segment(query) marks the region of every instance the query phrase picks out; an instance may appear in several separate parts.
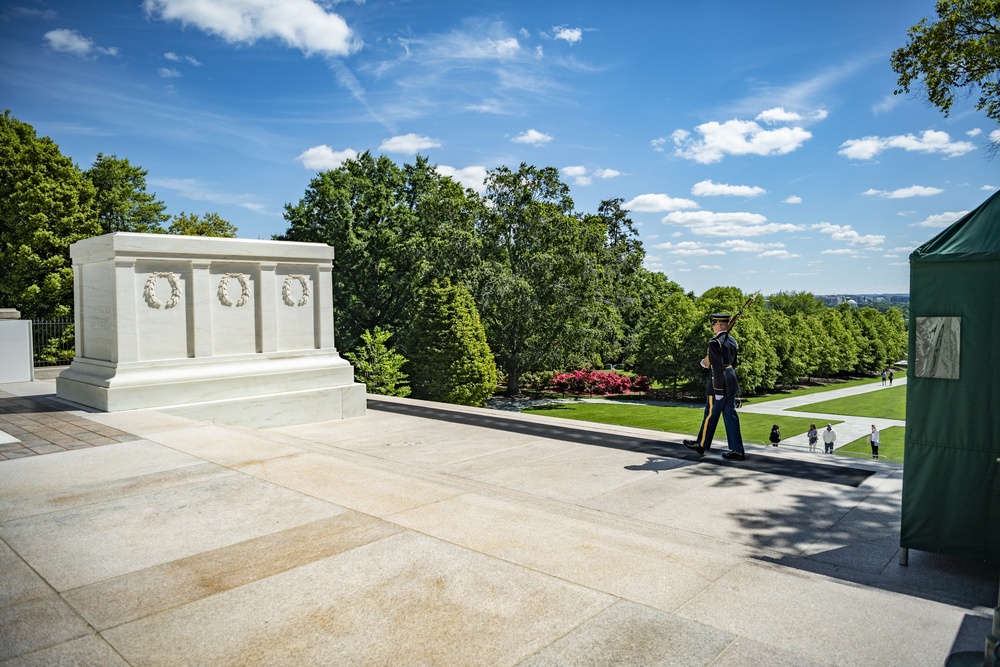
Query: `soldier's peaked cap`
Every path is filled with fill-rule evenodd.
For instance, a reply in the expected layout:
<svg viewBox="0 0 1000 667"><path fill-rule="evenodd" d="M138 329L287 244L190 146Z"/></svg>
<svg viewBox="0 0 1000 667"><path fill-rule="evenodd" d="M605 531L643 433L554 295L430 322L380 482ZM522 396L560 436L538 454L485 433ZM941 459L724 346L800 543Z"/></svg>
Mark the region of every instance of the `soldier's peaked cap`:
<svg viewBox="0 0 1000 667"><path fill-rule="evenodd" d="M710 317L712 322L724 322L728 323L731 319L731 315L727 313L714 313L710 315Z"/></svg>

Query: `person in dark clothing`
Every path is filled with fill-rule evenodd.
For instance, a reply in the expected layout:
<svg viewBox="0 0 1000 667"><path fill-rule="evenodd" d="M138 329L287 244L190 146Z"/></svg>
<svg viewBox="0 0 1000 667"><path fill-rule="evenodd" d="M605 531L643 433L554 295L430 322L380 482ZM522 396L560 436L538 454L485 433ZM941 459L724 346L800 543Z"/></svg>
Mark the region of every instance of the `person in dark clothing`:
<svg viewBox="0 0 1000 667"><path fill-rule="evenodd" d="M772 446L777 447L781 439L780 430L778 424L773 424L769 437L769 441L771 442Z"/></svg>
<svg viewBox="0 0 1000 667"><path fill-rule="evenodd" d="M706 402L703 421L696 440L684 440L684 445L702 455L710 449L720 416L724 422L730 451L723 454L723 458L740 461L745 459L745 453L736 406L736 402L740 388L734 368L737 362L738 344L729 332L730 314L711 314L712 326L714 334L709 342L707 356L700 362L702 366L710 371L706 389Z"/></svg>

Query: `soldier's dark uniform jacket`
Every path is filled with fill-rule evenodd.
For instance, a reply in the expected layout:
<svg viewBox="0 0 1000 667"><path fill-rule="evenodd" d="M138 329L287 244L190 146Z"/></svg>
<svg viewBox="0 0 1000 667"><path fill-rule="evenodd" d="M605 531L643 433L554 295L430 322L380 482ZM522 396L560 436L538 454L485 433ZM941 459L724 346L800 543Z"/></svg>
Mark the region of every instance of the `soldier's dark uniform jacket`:
<svg viewBox="0 0 1000 667"><path fill-rule="evenodd" d="M734 368L737 362L738 350L738 343L725 330L710 340L708 348L708 354L711 372L708 381L707 393L726 396L735 396L739 394L740 388Z"/></svg>

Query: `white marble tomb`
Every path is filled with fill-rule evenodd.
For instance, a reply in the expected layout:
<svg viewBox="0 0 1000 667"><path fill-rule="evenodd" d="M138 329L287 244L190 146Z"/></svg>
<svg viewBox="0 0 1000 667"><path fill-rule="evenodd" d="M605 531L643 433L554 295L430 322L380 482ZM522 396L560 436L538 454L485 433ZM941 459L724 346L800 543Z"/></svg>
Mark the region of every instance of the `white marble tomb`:
<svg viewBox="0 0 1000 667"><path fill-rule="evenodd" d="M351 365L339 355L334 344L331 273L334 248L322 244L147 234L117 233L77 241L70 248L74 271L76 352L73 362L56 380L58 397L107 412L151 408L188 417L253 426L272 426L362 416L366 406L365 385L355 382Z"/></svg>

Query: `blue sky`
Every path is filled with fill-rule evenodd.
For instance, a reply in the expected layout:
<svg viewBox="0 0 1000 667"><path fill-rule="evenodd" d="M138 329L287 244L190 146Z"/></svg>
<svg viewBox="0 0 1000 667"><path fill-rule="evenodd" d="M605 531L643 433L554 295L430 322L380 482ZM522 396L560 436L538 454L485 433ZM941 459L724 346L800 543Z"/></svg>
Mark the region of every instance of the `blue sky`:
<svg viewBox="0 0 1000 667"><path fill-rule="evenodd" d="M631 211L647 252L646 264L697 294L719 284L750 290L832 293L908 292L908 253L1000 188L1000 160L987 160L985 147L997 127L962 99L948 119L917 96L895 96L889 54L905 42L907 28L933 12L933 0L847 0L837 3L761 2L442 2L275 0L15 1L0 11L0 105L56 142L81 168L89 168L98 152L116 155L148 170L148 189L166 203L168 214L217 212L237 226L241 237L267 238L286 229L282 207L299 201L316 172L366 150L387 155L401 165L422 153L443 172L478 190L488 169L526 164L558 167L580 212L595 212L600 201L620 196Z"/></svg>

